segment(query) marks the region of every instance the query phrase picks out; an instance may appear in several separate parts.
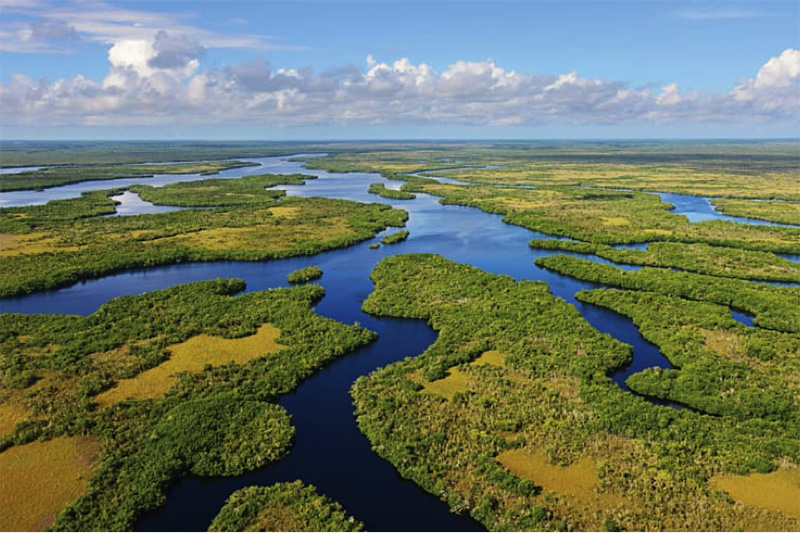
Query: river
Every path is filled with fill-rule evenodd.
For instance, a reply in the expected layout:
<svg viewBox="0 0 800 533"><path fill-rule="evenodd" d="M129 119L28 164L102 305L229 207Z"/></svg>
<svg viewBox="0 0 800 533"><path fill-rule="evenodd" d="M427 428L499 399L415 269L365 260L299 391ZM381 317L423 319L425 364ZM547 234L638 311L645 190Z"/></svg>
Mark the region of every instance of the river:
<svg viewBox="0 0 800 533"><path fill-rule="evenodd" d="M381 237L351 247L311 256L257 263L239 262L196 263L134 270L80 283L67 288L2 300L2 312L90 314L112 297L161 289L180 283L223 277L244 278L249 292L287 285L286 275L293 270L315 264L325 271L318 283L326 288L326 295L316 306L317 313L345 323L357 322L379 334L379 340L339 359L300 384L294 393L282 397L280 403L291 414L297 435L290 455L274 464L238 477L220 478L187 477L171 487L165 506L140 518L137 530L205 530L228 496L241 487L300 479L315 486L363 522L369 530L399 531L480 530L482 526L468 517L451 514L446 504L399 476L392 466L375 455L356 425L349 390L355 379L377 368L422 352L437 336L423 321L373 317L361 312L361 304L373 289L368 275L381 258L400 253L429 252L497 274L546 282L554 295L572 303L593 326L633 346L634 362L611 377L624 391L626 377L647 367L673 368L657 349L643 338L631 320L606 309L576 302L574 293L599 286L562 276L535 266L534 259L560 252L529 249L530 238L554 238L501 222L502 217L466 207L441 205L436 198L420 193L415 200L390 200L366 193L369 183L381 182L394 189L398 184L371 173L333 173L303 168L303 163L283 157L249 159L262 165L221 172L219 178L264 173L301 173L319 176L302 186L279 186L293 196L322 196L388 204L409 211L409 240L374 250L368 245ZM121 181L155 184L203 178L196 175L88 182L50 189L52 195L79 194L83 191L121 187ZM735 313L736 319L746 323L752 318ZM611 263L598 257L580 255L604 263ZM638 267L616 265L630 270Z"/></svg>

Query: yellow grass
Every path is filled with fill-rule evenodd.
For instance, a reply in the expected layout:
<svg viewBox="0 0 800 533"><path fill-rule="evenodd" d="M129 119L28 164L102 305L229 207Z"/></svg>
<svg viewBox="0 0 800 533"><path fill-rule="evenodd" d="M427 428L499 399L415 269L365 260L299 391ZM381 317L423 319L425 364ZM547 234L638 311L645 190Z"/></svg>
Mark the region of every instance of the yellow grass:
<svg viewBox="0 0 800 533"><path fill-rule="evenodd" d="M87 488L89 479L97 465L100 446L99 440L89 437L64 437L44 442L35 442L10 448L0 454L0 469L2 476L0 487L0 531L42 531L49 527L56 515L62 508L76 500Z"/></svg>
<svg viewBox="0 0 800 533"><path fill-rule="evenodd" d="M470 378L469 374L457 368L453 368L448 371L448 375L444 378L430 382L426 380L419 371L406 375L407 378L423 386L425 392L451 400L456 392L463 392L467 391ZM497 351L493 350L485 352L478 358L470 363L470 365L492 365L501 367L505 366L505 355Z"/></svg>
<svg viewBox="0 0 800 533"><path fill-rule="evenodd" d="M505 355L495 350L485 352L478 358L471 363L473 365L479 365L486 364L503 367L505 366Z"/></svg>
<svg viewBox="0 0 800 533"><path fill-rule="evenodd" d="M719 475L712 478L708 483L711 488L724 490L735 500L747 504L783 513L791 517L800 519L800 468L794 467L792 468L782 468L767 474L754 473L746 476L730 475Z"/></svg>
<svg viewBox="0 0 800 533"><path fill-rule="evenodd" d="M709 330L700 328L700 331L705 338L705 342L707 347L722 355L730 357L739 356L744 353L744 343L740 336L733 331L721 330Z"/></svg>
<svg viewBox="0 0 800 533"><path fill-rule="evenodd" d="M12 433L16 424L27 419L29 414L26 408L16 403L10 403L4 400L0 405L0 437L4 437Z"/></svg>
<svg viewBox="0 0 800 533"><path fill-rule="evenodd" d="M603 221L603 225L608 226L625 226L630 224L630 220L626 218L622 217L601 217L602 221Z"/></svg>
<svg viewBox="0 0 800 533"><path fill-rule="evenodd" d="M273 216L286 218L291 219L295 218L300 211L300 208L296 207L284 206L274 207L269 209L269 211Z"/></svg>
<svg viewBox="0 0 800 533"><path fill-rule="evenodd" d="M463 392L468 390L469 375L455 368L449 371L446 377L429 383L418 371L406 375L406 378L423 386L423 389L426 393L442 397L451 401L453 396L457 392Z"/></svg>
<svg viewBox="0 0 800 533"><path fill-rule="evenodd" d="M307 224L297 224L277 226L272 224L237 228L219 228L204 230L178 236L165 238L163 241L208 250L238 250L281 251L289 249L301 242L314 241L325 242L339 237L352 236L354 232L343 218L331 218L323 225L314 222Z"/></svg>
<svg viewBox="0 0 800 533"><path fill-rule="evenodd" d="M582 457L571 465L565 467L551 464L546 454L541 451L530 451L518 449L503 451L496 459L508 470L519 477L533 481L536 485L540 486L546 491L568 496L570 500L577 504L595 506L603 508L618 508L623 506L625 502L621 497L610 493L602 493L597 490L600 484L594 461L588 457Z"/></svg>
<svg viewBox="0 0 800 533"><path fill-rule="evenodd" d="M0 257L6 257L27 254L38 254L47 252L64 251L76 251L81 248L77 246L58 246L58 238L54 237L47 237L47 233L32 233L24 235L0 234Z"/></svg>
<svg viewBox="0 0 800 533"><path fill-rule="evenodd" d="M159 366L149 369L130 379L122 380L115 387L104 392L95 397L95 401L101 406L107 406L126 399L156 399L162 397L176 382L176 374L183 372L196 373L201 371L206 364L219 365L231 362L242 364L260 356L277 351L283 347L275 341L280 336L280 330L269 324L263 324L255 335L237 339L226 339L202 334L168 348L171 357Z"/></svg>

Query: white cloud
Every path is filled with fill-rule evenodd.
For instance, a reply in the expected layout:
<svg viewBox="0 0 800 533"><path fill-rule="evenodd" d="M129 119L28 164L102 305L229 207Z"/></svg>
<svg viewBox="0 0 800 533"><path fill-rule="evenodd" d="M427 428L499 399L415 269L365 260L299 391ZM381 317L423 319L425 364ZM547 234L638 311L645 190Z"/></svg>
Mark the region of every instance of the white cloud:
<svg viewBox="0 0 800 533"><path fill-rule="evenodd" d="M798 76L800 76L800 50L787 49L778 57L772 58L759 69L753 86L757 88L780 87L784 87L796 84Z"/></svg>
<svg viewBox="0 0 800 533"><path fill-rule="evenodd" d="M684 100L680 92L680 89L677 83L671 83L663 88L660 94L656 99L656 103L660 106L673 106L679 104Z"/></svg>
<svg viewBox="0 0 800 533"><path fill-rule="evenodd" d="M35 19L32 24L40 24L46 27L54 25L69 28L86 41L108 45L112 45L124 40L153 40L159 31L166 30L171 34L183 36L191 42L200 42L206 48L243 48L264 51L282 49L287 50L302 49L302 47L276 43L273 36L239 32L233 33L222 33L201 28L188 24L194 16L190 13L144 11L113 6L101 0L72 1L67 3L42 0L33 1L13 0L2 0L4 10ZM33 46L24 40L31 32L31 23L5 23L6 28L0 32L0 50L21 53L58 53L63 51L58 46Z"/></svg>
<svg viewBox="0 0 800 533"><path fill-rule="evenodd" d="M7 125L121 125L252 125L289 126L351 124L483 125L488 126L559 124L745 123L798 122L800 106L800 51L789 49L765 62L752 78L745 78L728 93L706 94L683 90L673 82L656 91L613 80L586 78L574 71L556 75L536 76L502 68L493 61L457 61L441 71L405 58L387 64L368 56L364 70L352 66L318 73L310 69L274 69L264 58L219 69L201 69L204 48L191 36L162 32L145 39L120 39L108 50L109 71L102 83L80 77L48 83L17 76L0 88L1 120Z"/></svg>

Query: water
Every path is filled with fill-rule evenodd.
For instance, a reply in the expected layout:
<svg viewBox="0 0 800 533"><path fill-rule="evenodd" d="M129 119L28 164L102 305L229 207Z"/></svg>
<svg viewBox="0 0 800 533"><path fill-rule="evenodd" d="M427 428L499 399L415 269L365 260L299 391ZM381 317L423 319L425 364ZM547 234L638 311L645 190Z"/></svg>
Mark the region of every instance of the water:
<svg viewBox="0 0 800 533"><path fill-rule="evenodd" d="M182 207L156 205L141 199L138 194L128 191L124 191L123 193L110 197L119 203L116 206L116 213L108 216L127 216L143 214L152 214L170 212L180 210Z"/></svg>
<svg viewBox="0 0 800 533"><path fill-rule="evenodd" d="M627 376L649 367L673 368L656 347L645 340L631 320L609 310L575 301L575 292L600 286L552 273L533 264L534 259L560 252L529 249L529 239L552 237L502 223L501 216L488 214L473 208L441 205L436 198L421 193L411 201L389 200L366 192L370 183L379 182L392 186L392 182L370 173L337 174L303 168L301 163L275 157L258 159L262 166L228 171L232 174L300 172L320 176L302 186L281 186L289 195L330 197L388 204L409 211L409 240L372 251L368 245L381 237L348 248L305 257L255 263L239 262L196 263L133 270L81 283L59 290L0 301L3 312L90 314L112 297L161 289L180 283L224 277L243 277L251 291L287 285L286 275L293 270L316 264L325 271L318 283L326 288L326 297L315 306L318 313L345 323L358 322L379 334L378 341L340 359L303 382L294 393L283 397L280 402L289 412L296 430L296 441L289 455L275 464L235 478L186 478L171 487L165 506L141 518L137 524L138 530L205 530L226 499L236 489L253 484L264 485L297 479L314 485L374 530L477 530L481 526L468 517L450 514L446 504L399 476L393 467L372 453L370 446L356 426L348 390L356 378L407 356L418 355L435 339L435 333L422 321L370 317L361 311L361 304L373 289L368 275L380 259L397 253L430 252L498 274L547 282L553 294L574 305L595 328L633 346L634 362L611 377L625 391ZM82 188L73 186L73 193L80 194ZM109 188L109 182L101 182L103 188ZM98 185L88 182L87 189Z"/></svg>
<svg viewBox="0 0 800 533"><path fill-rule="evenodd" d="M745 312L732 309L732 315L735 320L744 325L750 327L754 327L754 316L750 314Z"/></svg>
<svg viewBox="0 0 800 533"><path fill-rule="evenodd" d="M15 174L25 172L33 171L41 169L42 167L28 166L30 167L14 167L0 168L0 174Z"/></svg>
<svg viewBox="0 0 800 533"><path fill-rule="evenodd" d="M800 228L800 226L796 225L773 222L764 220L744 217L729 216L722 213L715 208L708 197L704 197L672 193L657 193L660 197L662 202L673 204L676 208L671 212L686 216L690 222L695 223L710 220L720 220L753 225L778 226Z"/></svg>
<svg viewBox="0 0 800 533"><path fill-rule="evenodd" d="M251 166L225 170L213 175L189 174L157 174L151 177L125 178L106 180L94 180L54 187L38 191L14 191L0 193L0 207L9 207L29 205L41 205L53 200L59 200L79 197L82 192L123 188L136 184L143 184L158 187L172 183L184 182L210 178L237 178L249 175L267 172L260 166ZM263 159L278 159L276 158L250 158L237 160L260 163Z"/></svg>

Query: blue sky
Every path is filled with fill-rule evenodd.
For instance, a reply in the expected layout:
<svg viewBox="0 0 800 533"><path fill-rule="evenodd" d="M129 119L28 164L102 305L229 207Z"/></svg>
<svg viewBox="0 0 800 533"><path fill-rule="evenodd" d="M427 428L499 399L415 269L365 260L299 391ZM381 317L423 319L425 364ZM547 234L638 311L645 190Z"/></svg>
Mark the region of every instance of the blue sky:
<svg viewBox="0 0 800 533"><path fill-rule="evenodd" d="M794 0L751 2L654 1L374 2L96 1L2 0L0 15L2 106L0 113L0 137L5 138L320 138L733 137L798 137L800 129L800 4Z"/></svg>

